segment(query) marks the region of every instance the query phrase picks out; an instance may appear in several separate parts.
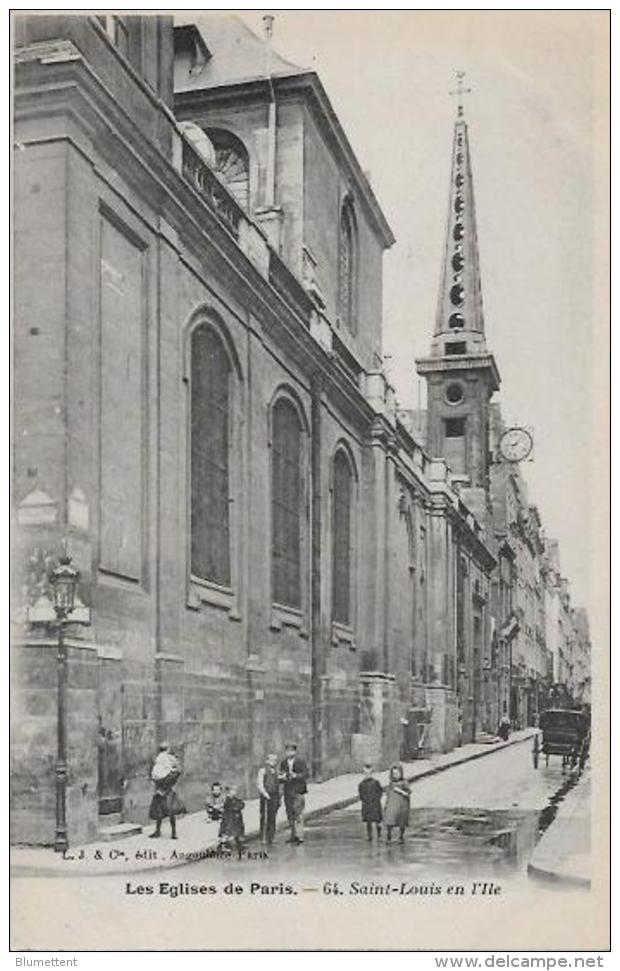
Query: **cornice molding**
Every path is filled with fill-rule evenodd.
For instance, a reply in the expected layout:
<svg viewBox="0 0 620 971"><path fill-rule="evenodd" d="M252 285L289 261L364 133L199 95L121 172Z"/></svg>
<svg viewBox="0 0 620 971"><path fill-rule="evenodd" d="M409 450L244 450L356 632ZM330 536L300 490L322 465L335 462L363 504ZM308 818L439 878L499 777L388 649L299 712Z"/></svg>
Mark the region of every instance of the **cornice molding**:
<svg viewBox="0 0 620 971"><path fill-rule="evenodd" d="M492 391L499 390L501 380L498 368L492 353L473 355L429 357L416 359L416 371L422 376L440 374L445 372L466 371L489 371L492 379Z"/></svg>
<svg viewBox="0 0 620 971"><path fill-rule="evenodd" d="M193 187L161 152L159 148L131 123L131 119L81 57L44 64L40 83L15 87L15 122L38 116L47 118L65 116L71 119L109 164L118 164L119 150L123 155L123 174L131 188L149 204L149 194L158 199L159 215L175 228L194 259L202 265L206 254L214 254L221 262L221 273L229 278L229 285L246 294L246 302L262 319L266 331L278 331L279 344L289 342L292 354L311 373L318 368L325 374L326 391L347 417L363 429L369 425L376 413L351 381L343 381L341 369L309 333L309 319L312 305L300 282L271 250L269 280L265 279L243 251L229 230ZM41 141L68 141L104 177L103 173L84 145L79 144L67 126ZM142 212L137 213L154 234L161 235L160 228ZM29 72L38 66L30 62Z"/></svg>

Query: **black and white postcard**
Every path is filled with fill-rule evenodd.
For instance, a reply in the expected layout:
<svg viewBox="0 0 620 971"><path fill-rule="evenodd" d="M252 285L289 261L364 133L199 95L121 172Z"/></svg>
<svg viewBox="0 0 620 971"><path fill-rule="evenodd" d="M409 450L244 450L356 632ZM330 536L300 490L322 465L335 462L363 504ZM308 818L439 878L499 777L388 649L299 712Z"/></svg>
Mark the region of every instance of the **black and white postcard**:
<svg viewBox="0 0 620 971"><path fill-rule="evenodd" d="M11 945L14 950L607 950L609 930L608 344L609 10L490 10L58 11L12 12L13 272L12 284Z"/></svg>

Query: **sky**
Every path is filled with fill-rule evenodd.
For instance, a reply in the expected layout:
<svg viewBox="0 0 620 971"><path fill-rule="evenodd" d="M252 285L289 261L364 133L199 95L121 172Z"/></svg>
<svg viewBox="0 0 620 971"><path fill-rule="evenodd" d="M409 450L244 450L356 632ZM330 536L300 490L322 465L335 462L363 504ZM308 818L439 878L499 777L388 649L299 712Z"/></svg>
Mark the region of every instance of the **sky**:
<svg viewBox="0 0 620 971"><path fill-rule="evenodd" d="M449 95L457 69L466 71L466 83L473 90L465 99L473 169L487 340L503 377L499 398L506 423L526 425L534 434L533 461L523 465L530 500L539 507L547 535L559 538L562 571L571 581L573 602L600 612L601 552L606 546L607 379L608 341L607 258L607 21L605 11L287 11L275 11L273 47L288 60L317 71L397 239L384 261L384 349L387 367L401 407L416 407L418 390L414 359L428 352L435 316L447 211L455 99ZM262 10L242 12L241 17L260 34Z"/></svg>

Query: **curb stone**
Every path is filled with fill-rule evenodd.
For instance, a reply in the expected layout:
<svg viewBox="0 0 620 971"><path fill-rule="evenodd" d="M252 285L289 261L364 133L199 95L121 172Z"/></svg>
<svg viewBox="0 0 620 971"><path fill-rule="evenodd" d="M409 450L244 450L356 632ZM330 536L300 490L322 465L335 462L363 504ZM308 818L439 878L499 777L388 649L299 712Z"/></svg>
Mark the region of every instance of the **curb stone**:
<svg viewBox="0 0 620 971"><path fill-rule="evenodd" d="M10 871L12 877L35 877L81 878L125 875L166 870L193 863L205 858L217 848L218 842L216 835L210 837L205 833L204 840L197 849L184 849L182 843L177 850L183 857L172 860L143 860L140 865L120 865L115 861L100 867L76 865L71 861L55 858L55 866L50 866L48 860L53 851L42 848L11 848L11 860ZM415 782L492 754L511 746L529 741L537 729L523 730L508 740L490 744L476 752L464 753L463 757L441 764L430 765L415 773L411 767L416 763L410 763L406 775L407 782ZM338 810L345 809L360 801L356 792L343 798L336 798L325 804L305 811L304 820L309 821ZM42 862L18 860L21 854L42 853L49 858ZM246 831L246 842L259 836L259 827L251 824ZM283 818L276 826L276 832L282 832L289 827ZM122 849L123 840L111 844L106 842L105 847ZM189 815L195 816L203 814L198 812ZM96 842L89 847L98 847ZM77 846L75 852L82 848Z"/></svg>

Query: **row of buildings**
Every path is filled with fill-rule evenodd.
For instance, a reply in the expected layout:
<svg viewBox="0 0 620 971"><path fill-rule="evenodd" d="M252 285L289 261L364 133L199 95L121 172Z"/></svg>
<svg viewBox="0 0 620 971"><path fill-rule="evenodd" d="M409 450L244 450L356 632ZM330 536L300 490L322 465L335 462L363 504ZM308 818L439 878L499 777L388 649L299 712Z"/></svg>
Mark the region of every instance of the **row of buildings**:
<svg viewBox="0 0 620 971"><path fill-rule="evenodd" d="M555 544L547 540L518 468L532 445L526 430L505 428L497 401L500 373L486 342L468 131L460 106L454 129L445 253L437 317L428 356L416 363L429 391L425 414L399 410L382 363L382 256L395 238L316 73L286 62L271 48L271 22L260 40L237 17L214 15L175 25L171 17L99 15L26 15L15 18L14 476L16 581L13 643L12 838L18 842L52 843L55 811L56 635L50 620L48 576L64 538L80 572L79 605L67 627L67 820L70 841L91 840L106 821L145 819L150 798L149 770L156 744L166 738L183 759L183 794L190 810L201 806L207 780L234 778L249 795L263 755L296 738L318 779L426 751L443 751L495 730L504 711L518 726L531 723L561 681L577 700L587 700L590 649L585 612L572 609Z"/></svg>

